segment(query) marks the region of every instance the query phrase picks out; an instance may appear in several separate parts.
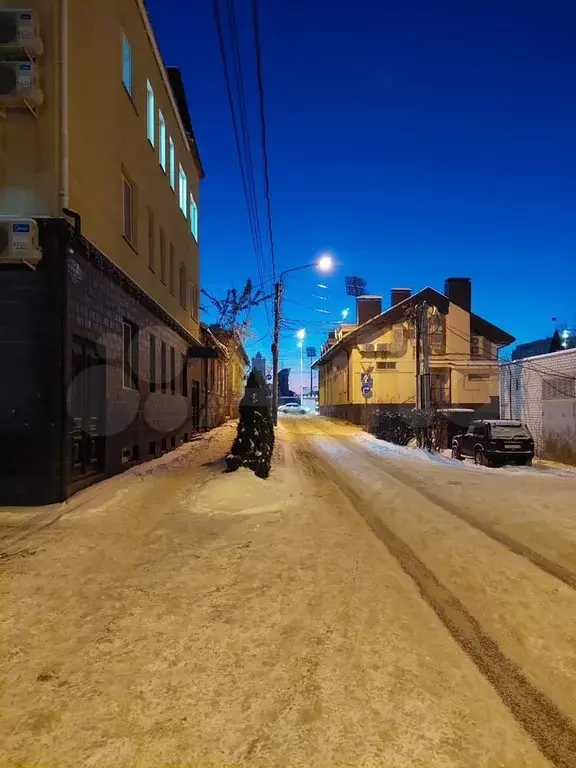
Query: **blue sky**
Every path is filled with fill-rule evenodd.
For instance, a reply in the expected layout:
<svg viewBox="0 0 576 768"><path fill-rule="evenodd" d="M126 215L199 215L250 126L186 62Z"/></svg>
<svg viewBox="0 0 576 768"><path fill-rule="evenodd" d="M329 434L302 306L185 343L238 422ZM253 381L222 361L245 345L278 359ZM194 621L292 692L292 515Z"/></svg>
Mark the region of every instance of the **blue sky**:
<svg viewBox="0 0 576 768"><path fill-rule="evenodd" d="M271 194L278 269L309 263L320 250L333 249L340 264L332 278L318 280L312 271L295 274L287 283L285 312L292 326L283 333L283 364L299 366L293 328L308 327L311 343L320 346L330 316L316 311L328 307L335 315L351 302L344 295L344 275L357 274L366 278L370 292L383 294L386 307L391 287L442 287L446 276L472 277L474 310L523 341L552 333L552 317L576 323L576 61L575 52L576 4L567 1L445 0L357 0L353 3L323 0L261 0L263 60L267 102ZM246 277L258 278L210 0L185 3L180 0L147 0L165 62L182 68L195 130L206 173L201 196L202 284L219 295L230 285L241 286ZM263 233L265 227L256 84L248 2L238 3L240 34ZM267 317L262 309L254 313L254 333L263 340L248 346L270 357ZM320 282L330 286L328 291L314 287Z"/></svg>

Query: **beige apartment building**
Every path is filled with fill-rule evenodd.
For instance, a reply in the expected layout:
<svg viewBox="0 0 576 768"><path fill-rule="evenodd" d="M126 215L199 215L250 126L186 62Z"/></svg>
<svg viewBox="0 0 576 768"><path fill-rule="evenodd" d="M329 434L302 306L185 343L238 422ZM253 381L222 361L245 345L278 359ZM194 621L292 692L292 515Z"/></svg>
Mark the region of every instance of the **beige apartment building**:
<svg viewBox="0 0 576 768"><path fill-rule="evenodd" d="M164 66L143 0L10 0L10 7L0 9L0 349L5 367L13 373L0 384L0 402L12 415L0 421L1 503L42 503L61 500L80 487L178 445L201 426L202 346L199 322L199 258L200 182L204 175L179 69Z"/></svg>

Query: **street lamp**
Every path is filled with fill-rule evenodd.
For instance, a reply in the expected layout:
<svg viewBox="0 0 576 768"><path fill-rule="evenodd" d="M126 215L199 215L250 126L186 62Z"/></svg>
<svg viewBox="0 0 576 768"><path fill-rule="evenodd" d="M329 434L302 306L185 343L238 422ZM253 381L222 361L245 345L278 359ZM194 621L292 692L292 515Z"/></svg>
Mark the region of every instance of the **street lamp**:
<svg viewBox="0 0 576 768"><path fill-rule="evenodd" d="M299 340L297 345L300 350L300 393L301 401L302 403L303 391L303 352L304 340L306 336L306 329L301 329L297 331L296 336Z"/></svg>
<svg viewBox="0 0 576 768"><path fill-rule="evenodd" d="M321 272L326 273L331 271L334 265L334 259L329 253L322 253L315 262L297 267L288 269L281 272L275 286L274 319L273 341L272 346L273 369L272 392L272 413L274 425L277 425L278 399L278 378L279 356L279 345L281 321L283 286L285 275L293 272L311 268L317 269Z"/></svg>

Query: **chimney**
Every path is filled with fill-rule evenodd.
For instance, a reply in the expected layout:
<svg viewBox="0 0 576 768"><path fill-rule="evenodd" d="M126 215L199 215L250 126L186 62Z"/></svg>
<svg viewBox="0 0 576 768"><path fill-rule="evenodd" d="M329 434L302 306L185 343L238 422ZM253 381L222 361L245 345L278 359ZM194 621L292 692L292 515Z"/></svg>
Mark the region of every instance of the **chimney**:
<svg viewBox="0 0 576 768"><path fill-rule="evenodd" d="M391 291L391 308L408 298L412 295L411 289L405 288L393 288Z"/></svg>
<svg viewBox="0 0 576 768"><path fill-rule="evenodd" d="M362 325L378 315L382 312L382 296L357 296L357 324Z"/></svg>
<svg viewBox="0 0 576 768"><path fill-rule="evenodd" d="M445 282L444 294L447 296L450 301L468 312L471 312L471 278L448 278Z"/></svg>

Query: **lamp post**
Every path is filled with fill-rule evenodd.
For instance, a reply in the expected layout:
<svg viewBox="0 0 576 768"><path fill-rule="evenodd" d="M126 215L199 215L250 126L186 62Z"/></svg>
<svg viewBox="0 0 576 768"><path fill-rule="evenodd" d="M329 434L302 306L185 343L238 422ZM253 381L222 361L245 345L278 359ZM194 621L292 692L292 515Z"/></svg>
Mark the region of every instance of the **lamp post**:
<svg viewBox="0 0 576 768"><path fill-rule="evenodd" d="M316 262L288 269L280 273L278 281L275 285L274 316L273 341L271 349L272 355L273 370L272 375L272 411L273 423L277 426L278 410L278 379L279 357L279 344L282 313L282 303L284 284L284 280L287 274L297 271L311 268L315 268L323 272L330 272L333 266L333 257L327 254L323 254Z"/></svg>
<svg viewBox="0 0 576 768"><path fill-rule="evenodd" d="M306 336L306 332L305 329L300 329L296 334L296 336L299 340L297 345L300 350L300 390L301 402L303 395L303 350L304 340Z"/></svg>

